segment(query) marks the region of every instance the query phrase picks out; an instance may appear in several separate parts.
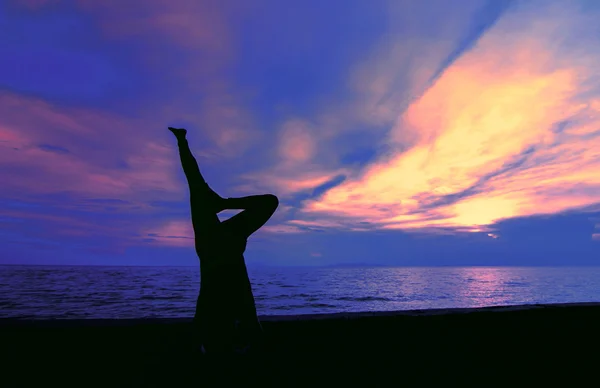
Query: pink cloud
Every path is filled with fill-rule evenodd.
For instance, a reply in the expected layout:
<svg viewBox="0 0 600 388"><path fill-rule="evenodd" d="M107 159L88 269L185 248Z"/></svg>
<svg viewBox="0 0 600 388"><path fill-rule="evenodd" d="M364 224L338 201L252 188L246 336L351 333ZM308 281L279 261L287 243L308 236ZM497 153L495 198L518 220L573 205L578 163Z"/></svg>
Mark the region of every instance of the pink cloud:
<svg viewBox="0 0 600 388"><path fill-rule="evenodd" d="M284 123L283 127L279 134L279 154L285 163L300 163L309 161L315 154L316 150L315 138L309 124L301 120L293 119Z"/></svg>
<svg viewBox="0 0 600 388"><path fill-rule="evenodd" d="M183 220L179 221L170 221L157 227L144 229L141 233L143 237L152 239L154 243L161 245L179 247L194 247L194 234L191 221L187 220Z"/></svg>
<svg viewBox="0 0 600 388"><path fill-rule="evenodd" d="M57 107L36 99L4 94L0 96L0 147L4 148L0 156L0 173L3 183L4 194L23 199L29 195L42 195L60 192L70 192L82 196L105 198L138 199L141 193L154 190L175 193L183 191L175 173L179 166L175 149L161 144L150 136L140 136L138 124L126 119L89 110ZM115 168L120 161L127 163L128 168Z"/></svg>
<svg viewBox="0 0 600 388"><path fill-rule="evenodd" d="M164 128L165 135L157 131L146 131L150 124L95 110L62 107L32 98L22 97L4 93L0 95L0 180L3 186L0 196L9 205L1 214L12 218L8 230L18 234L10 238L16 241L28 241L32 238L60 241L67 239L75 246L90 249L98 245L96 238L104 239L104 248L117 249L143 243L139 235L140 221L132 217L157 212L150 202L158 200L184 200L186 189L181 172L175 144L161 144L171 139ZM14 208L13 203L35 204L38 208ZM58 212L66 215L51 215ZM97 220L96 212L102 216Z"/></svg>
<svg viewBox="0 0 600 388"><path fill-rule="evenodd" d="M168 120L184 121L202 133L204 140L202 154L219 159L237 157L260 141L261 130L255 130L253 113L244 107L248 97L241 91L234 88L231 79L224 70L236 62L236 40L230 29L243 15L244 7L211 0L183 0L171 2L158 0L130 0L125 6L122 1L112 0L103 1L73 0L73 4L91 20L94 26L107 42L115 42L126 45L130 53L130 60L145 71L153 74L157 81L166 82L174 86L162 91L167 96L161 99L155 95L143 96L146 112L151 109L155 114ZM17 3L38 8L53 4L49 1L17 1ZM213 143L206 145L206 139Z"/></svg>
<svg viewBox="0 0 600 388"><path fill-rule="evenodd" d="M2 198L23 201L33 200L55 209L102 210L107 206L87 199L118 199L126 202L111 205L122 210L124 215L157 212L149 203L154 201L186 199L187 191L174 140L165 127L183 121L189 125L191 147L202 165L209 159L220 161L228 157L240 157L243 152L260 140L261 132L253 129L253 116L244 106L244 96L237 92L222 69L233 62L235 52L229 27L238 10L225 8L222 3L211 1L135 1L124 4L119 1L92 2L80 0L73 3L87 14L106 40L124 42L130 49L132 58L145 70L155 75L156 80L175 80L182 85L172 99L148 97L142 112L135 106L129 118L97 109L73 108L34 98L5 93L0 95L0 178L3 183ZM140 244L144 234L153 233L155 242L165 245L190 246L190 221L173 220L151 230L139 221L121 224L119 233L142 234L133 243ZM73 215L71 220L34 215L14 215L50 225L62 236L84 238L94 235L87 228L79 228L90 215ZM44 1L20 3L37 10L53 3ZM49 195L69 193L69 202L53 201ZM99 234L107 224L99 222L97 226ZM132 101L120 101L125 106Z"/></svg>

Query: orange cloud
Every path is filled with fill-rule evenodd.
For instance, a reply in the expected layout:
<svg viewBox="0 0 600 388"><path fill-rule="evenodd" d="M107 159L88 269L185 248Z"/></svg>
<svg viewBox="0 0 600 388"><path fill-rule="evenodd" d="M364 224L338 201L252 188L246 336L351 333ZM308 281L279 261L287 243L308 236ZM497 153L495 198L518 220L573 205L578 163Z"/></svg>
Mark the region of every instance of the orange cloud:
<svg viewBox="0 0 600 388"><path fill-rule="evenodd" d="M412 100L422 94L430 85L431 80L439 69L441 63L447 59L456 48L458 40L462 39L470 23L482 10L484 3L477 1L461 1L461 7L448 7L443 10L445 17L439 18L439 8L423 2L389 1L387 16L388 30L383 39L375 45L365 60L358 63L354 66L349 78L349 86L361 96L346 115L350 115L353 119L377 125L388 125L393 123ZM427 25L426 34L423 26Z"/></svg>
<svg viewBox="0 0 600 388"><path fill-rule="evenodd" d="M547 7L546 13L518 8L480 40L475 48L451 65L436 82L400 116L390 132L389 142L399 150L368 168L360 177L332 189L304 209L307 214L345 217L349 220L365 220L384 228L453 228L480 231L502 219L539 214L551 214L600 202L600 118L598 111L600 85L594 75L600 56L581 36L561 37L558 45L555 39L566 31L589 32L596 27L588 17Z"/></svg>

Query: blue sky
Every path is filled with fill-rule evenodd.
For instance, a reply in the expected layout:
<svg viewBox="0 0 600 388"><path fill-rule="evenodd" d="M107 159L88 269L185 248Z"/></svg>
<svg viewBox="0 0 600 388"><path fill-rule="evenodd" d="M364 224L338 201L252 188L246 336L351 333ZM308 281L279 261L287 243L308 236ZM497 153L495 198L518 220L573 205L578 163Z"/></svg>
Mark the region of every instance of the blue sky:
<svg viewBox="0 0 600 388"><path fill-rule="evenodd" d="M274 192L280 199L280 208L266 226L250 239L246 256L248 265L329 265L353 263L385 265L596 265L600 256L600 81L596 67L600 60L600 5L593 1L461 1L459 6L446 1L206 1L184 0L113 1L9 0L0 3L0 44L5 60L0 61L0 214L1 264L196 265L185 181L168 125L188 128L190 145L208 182L224 197Z"/></svg>

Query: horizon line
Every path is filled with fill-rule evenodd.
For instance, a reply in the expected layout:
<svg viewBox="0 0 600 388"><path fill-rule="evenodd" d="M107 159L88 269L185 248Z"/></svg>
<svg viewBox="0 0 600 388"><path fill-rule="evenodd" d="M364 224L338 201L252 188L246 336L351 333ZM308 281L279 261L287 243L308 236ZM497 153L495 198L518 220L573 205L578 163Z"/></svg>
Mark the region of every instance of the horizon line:
<svg viewBox="0 0 600 388"><path fill-rule="evenodd" d="M247 267L266 268L343 268L354 267L401 268L470 268L474 267L493 268L501 267L512 268L553 268L576 267L600 267L600 264L559 264L545 265L541 264L537 265L520 265L516 264L506 265L428 265L376 264L355 263L345 263L329 265L279 265L257 264L247 264ZM196 267L199 265L159 265L125 264L58 264L54 263L42 264L8 263L0 263L0 267L16 267L20 266L31 267L173 267L177 268L182 267L189 268Z"/></svg>

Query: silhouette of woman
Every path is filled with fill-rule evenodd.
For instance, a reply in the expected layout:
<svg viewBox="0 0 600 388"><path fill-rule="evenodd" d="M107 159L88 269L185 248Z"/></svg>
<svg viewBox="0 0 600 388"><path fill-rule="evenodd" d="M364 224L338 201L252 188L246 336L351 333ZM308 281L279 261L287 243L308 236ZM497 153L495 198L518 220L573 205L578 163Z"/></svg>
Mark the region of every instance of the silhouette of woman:
<svg viewBox="0 0 600 388"><path fill-rule="evenodd" d="M196 251L200 259L201 284L194 319L194 330L198 344L205 353L230 353L242 347L248 348L258 344L262 333L262 328L259 322L244 257L248 237L265 224L278 207L278 198L271 194L249 196L240 198L223 198L212 190L201 175L197 162L190 150L186 137L186 129L167 128L176 136L181 162L189 186L192 224L194 230ZM221 223L216 214L227 209L240 209L244 211Z"/></svg>

